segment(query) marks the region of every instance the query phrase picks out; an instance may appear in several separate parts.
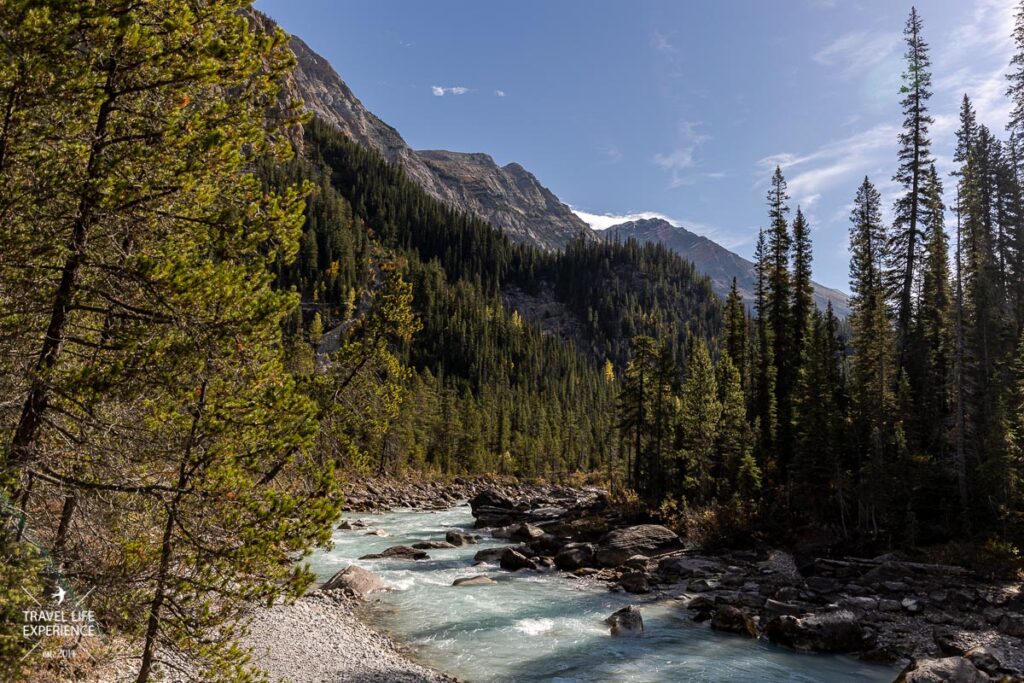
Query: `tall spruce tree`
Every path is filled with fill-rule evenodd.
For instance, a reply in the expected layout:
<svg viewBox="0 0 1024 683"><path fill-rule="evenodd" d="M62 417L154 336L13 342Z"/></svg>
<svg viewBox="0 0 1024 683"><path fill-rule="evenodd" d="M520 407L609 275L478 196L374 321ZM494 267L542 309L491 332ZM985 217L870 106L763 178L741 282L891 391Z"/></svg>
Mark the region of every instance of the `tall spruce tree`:
<svg viewBox="0 0 1024 683"><path fill-rule="evenodd" d="M897 334L900 364L906 363L916 284L919 273L923 231L921 217L927 210L927 198L924 186L924 181L932 161L930 149L929 128L933 121L926 108L931 94L930 60L927 45L922 38L922 21L915 8L911 8L904 32L907 49L905 54L906 68L902 76L901 101L904 118L902 131L899 136L899 166L893 180L901 185L904 193L896 202L892 230L887 251L891 290L896 311Z"/></svg>
<svg viewBox="0 0 1024 683"><path fill-rule="evenodd" d="M857 192L851 216L850 247L851 317L853 355L850 380L856 440L855 451L862 456L856 467L860 475L859 524L877 533L884 524L886 507L886 475L895 455L894 412L896 407L893 388L897 374L884 278L884 268L886 237L881 215L880 194L866 177Z"/></svg>
<svg viewBox="0 0 1024 683"><path fill-rule="evenodd" d="M741 383L745 385L745 381L747 370L747 335L748 323L745 308L737 286L737 280L734 276L725 304L723 327L725 338L725 350L741 378Z"/></svg>
<svg viewBox="0 0 1024 683"><path fill-rule="evenodd" d="M779 466L778 475L784 477L792 451L792 425L791 398L797 361L793 352L794 331L793 326L793 279L790 270L790 257L792 249L792 239L787 218L789 197L786 182L780 168L776 167L767 196L769 211L769 225L766 232L766 273L765 304L767 315L766 323L771 335L775 380L775 402L777 413L777 436L774 447Z"/></svg>
<svg viewBox="0 0 1024 683"><path fill-rule="evenodd" d="M792 308L793 340L792 351L798 358L802 356L814 308L812 277L812 248L809 224L798 206L792 225L793 233L793 299Z"/></svg>

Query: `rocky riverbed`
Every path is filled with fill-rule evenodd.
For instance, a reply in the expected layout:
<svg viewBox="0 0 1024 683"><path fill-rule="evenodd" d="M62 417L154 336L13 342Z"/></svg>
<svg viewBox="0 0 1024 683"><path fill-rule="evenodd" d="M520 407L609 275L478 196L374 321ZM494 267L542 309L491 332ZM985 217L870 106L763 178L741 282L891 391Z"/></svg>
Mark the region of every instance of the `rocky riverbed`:
<svg viewBox="0 0 1024 683"><path fill-rule="evenodd" d="M1024 595L1020 581L993 582L981 580L961 567L904 561L893 555L870 558L804 558L800 564L786 551L766 548L707 554L695 550L666 527L650 524L615 527L620 522L604 512L604 497L598 492L557 492L553 495L527 497L493 486L471 499L476 524L517 543L501 551L501 567L513 570L554 566L576 577L605 581L611 590L640 594L658 592L677 601L699 622L709 622L710 628L758 638L798 650L848 654L907 666L901 681L1024 681Z"/></svg>

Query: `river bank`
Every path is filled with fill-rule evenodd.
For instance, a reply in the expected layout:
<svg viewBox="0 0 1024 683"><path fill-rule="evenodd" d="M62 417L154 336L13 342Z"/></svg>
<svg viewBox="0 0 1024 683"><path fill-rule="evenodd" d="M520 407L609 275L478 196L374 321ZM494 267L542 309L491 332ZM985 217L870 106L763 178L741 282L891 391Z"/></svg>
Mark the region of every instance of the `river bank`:
<svg viewBox="0 0 1024 683"><path fill-rule="evenodd" d="M629 525L611 513L601 492L552 487L504 486L494 481L469 481L456 484L441 501L433 501L420 483L410 492L397 482L359 484L365 509L380 509L368 487L385 492L386 500L424 500L426 509L436 509L460 496L471 497L477 526L507 540L506 545L482 550L475 559L511 571L559 575L570 581L599 583L644 605L670 601L677 612L708 628L749 636L797 650L844 654L918 669L907 674L906 681L929 680L944 669L959 672L954 680L1016 680L1024 663L1024 632L1020 628L1024 603L1020 583L983 581L961 568L908 562L891 555L878 558L801 558L799 563L787 552L767 548L702 555L666 529L652 525Z"/></svg>

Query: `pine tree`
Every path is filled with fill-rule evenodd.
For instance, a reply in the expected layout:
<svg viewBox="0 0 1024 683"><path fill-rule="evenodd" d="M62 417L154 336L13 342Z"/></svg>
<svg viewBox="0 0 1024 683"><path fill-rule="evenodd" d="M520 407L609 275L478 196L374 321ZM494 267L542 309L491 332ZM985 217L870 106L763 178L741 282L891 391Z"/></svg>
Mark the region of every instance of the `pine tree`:
<svg viewBox="0 0 1024 683"><path fill-rule="evenodd" d="M746 375L747 355L747 330L748 326L747 317L743 302L738 290L736 278L734 276L725 305L723 326L725 338L725 349L733 365L740 374L742 382Z"/></svg>
<svg viewBox="0 0 1024 683"><path fill-rule="evenodd" d="M793 300L792 307L793 329L793 341L792 352L798 359L803 355L804 343L814 311L813 288L811 281L812 246L811 245L810 228L799 206L793 221Z"/></svg>
<svg viewBox="0 0 1024 683"><path fill-rule="evenodd" d="M646 443L649 438L650 416L649 407L655 383L654 378L656 373L657 345L651 337L639 336L632 339L632 356L627 366L618 399L619 428L622 433L629 434L632 448L632 464L626 468L629 474L629 485L635 488L640 487L649 469L646 454Z"/></svg>
<svg viewBox="0 0 1024 683"><path fill-rule="evenodd" d="M881 219L880 194L866 177L857 192L851 216L850 246L851 256L850 276L852 293L850 323L852 330L851 344L854 350L850 382L854 412L855 434L859 437L855 452L867 454L867 462L860 461L856 467L861 474L860 524L877 532L884 521L881 517L885 511L884 491L886 468L892 464L895 447L893 415L896 406L893 388L895 382L894 351L884 283L885 229Z"/></svg>
<svg viewBox="0 0 1024 683"><path fill-rule="evenodd" d="M925 188L928 199L927 212L924 217L926 241L921 296L915 320L915 361L910 365L914 368L913 395L916 408L913 417L925 451L935 455L943 463L948 452L947 426L951 415L950 411L953 364L953 302L941 182L933 164L925 181Z"/></svg>
<svg viewBox="0 0 1024 683"><path fill-rule="evenodd" d="M777 378L777 370L774 358L774 332L769 321L768 286L768 276L770 265L765 231L760 230L755 250L755 268L756 276L755 309L757 314L756 327L756 358L754 363L756 371L753 384L753 414L759 428L759 453L764 468L769 471L773 470L775 459L774 450L777 439L778 417L776 392Z"/></svg>
<svg viewBox="0 0 1024 683"><path fill-rule="evenodd" d="M930 60L927 46L922 37L922 23L916 8L912 8L904 32L907 49L905 54L906 68L902 76L901 103L904 117L903 130L899 137L899 168L892 179L903 187L904 194L896 203L891 237L889 239L888 256L892 293L896 315L900 364L907 361L907 352L922 245L921 215L927 211L924 180L932 161L930 150L929 128L933 121L926 108L931 94Z"/></svg>
<svg viewBox="0 0 1024 683"><path fill-rule="evenodd" d="M774 446L775 454L780 468L778 474L784 477L792 451L792 407L791 402L796 362L793 352L793 283L790 271L790 257L792 241L786 216L789 211L787 187L781 169L776 167L768 194L769 226L766 232L767 259L765 277L766 281L765 304L767 311L767 325L772 341L771 353L774 362L775 384L776 428L777 434Z"/></svg>
<svg viewBox="0 0 1024 683"><path fill-rule="evenodd" d="M707 347L703 340L695 340L688 360L684 385L680 421L681 458L684 464L683 469L686 473L686 488L694 493L697 502L708 502L714 490L715 448L722 408L718 395L717 380Z"/></svg>
<svg viewBox="0 0 1024 683"><path fill-rule="evenodd" d="M721 414L717 430L717 466L715 470L719 493L724 500L739 491L741 474L746 459L752 457L752 435L746 416L745 397L739 372L729 355L724 355L717 365L717 382L720 393Z"/></svg>

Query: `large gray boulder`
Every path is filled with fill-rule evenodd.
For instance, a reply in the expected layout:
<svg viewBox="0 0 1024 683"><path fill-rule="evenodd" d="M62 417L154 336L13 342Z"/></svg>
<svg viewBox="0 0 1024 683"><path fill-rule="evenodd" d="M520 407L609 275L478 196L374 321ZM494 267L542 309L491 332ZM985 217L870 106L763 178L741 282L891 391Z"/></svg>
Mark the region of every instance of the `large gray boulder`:
<svg viewBox="0 0 1024 683"><path fill-rule="evenodd" d="M895 683L987 683L994 680L980 670L969 660L963 657L956 656L937 659L919 660L903 671L897 679Z"/></svg>
<svg viewBox="0 0 1024 683"><path fill-rule="evenodd" d="M356 565L352 565L336 573L321 586L319 590L331 590L344 589L359 597L367 595L381 590L385 590L386 586L382 579L375 574Z"/></svg>
<svg viewBox="0 0 1024 683"><path fill-rule="evenodd" d="M406 559L416 560L429 559L429 555L424 551L401 545L390 547L380 553L367 554L358 559Z"/></svg>
<svg viewBox="0 0 1024 683"><path fill-rule="evenodd" d="M679 536L662 525L645 524L613 530L600 539L596 556L599 564L609 567L621 565L634 555L640 554L649 556L679 545Z"/></svg>
<svg viewBox="0 0 1024 683"><path fill-rule="evenodd" d="M857 652L869 649L873 644L873 635L861 625L853 613L848 610L839 610L800 618L788 615L780 615L769 621L765 628L765 633L772 642L801 650L820 652L845 653Z"/></svg>
<svg viewBox="0 0 1024 683"><path fill-rule="evenodd" d="M756 638L758 634L757 627L751 618L738 608L728 605L721 605L715 611L711 620L711 627L716 630L743 635L749 637Z"/></svg>
<svg viewBox="0 0 1024 683"><path fill-rule="evenodd" d="M635 605L630 605L615 612L605 619L605 623L611 627L610 632L612 636L637 636L643 634L644 628L641 612Z"/></svg>
<svg viewBox="0 0 1024 683"><path fill-rule="evenodd" d="M487 575L478 575L477 576L456 578L453 582L453 586L471 586L492 585L497 583Z"/></svg>
<svg viewBox="0 0 1024 683"><path fill-rule="evenodd" d="M501 568L512 571L516 571L522 569L529 569L534 570L538 568L535 562L513 548L506 548L501 555L499 563Z"/></svg>
<svg viewBox="0 0 1024 683"><path fill-rule="evenodd" d="M594 561L594 546L588 543L572 543L563 547L554 558L555 564L558 568L567 571L572 571L586 566L590 566Z"/></svg>

